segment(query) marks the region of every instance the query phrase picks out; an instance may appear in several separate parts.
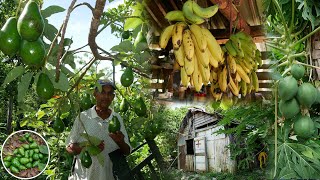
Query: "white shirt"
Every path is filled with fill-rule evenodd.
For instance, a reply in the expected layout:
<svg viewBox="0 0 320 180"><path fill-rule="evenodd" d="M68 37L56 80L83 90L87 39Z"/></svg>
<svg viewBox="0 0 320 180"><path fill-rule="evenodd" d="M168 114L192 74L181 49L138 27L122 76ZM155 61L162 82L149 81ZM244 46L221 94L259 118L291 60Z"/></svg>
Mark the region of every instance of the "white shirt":
<svg viewBox="0 0 320 180"><path fill-rule="evenodd" d="M86 111L81 112L80 118L84 125L86 130L90 136L94 136L104 141L104 149L101 153L105 158L103 167L99 162L96 156L91 156L92 160L92 165L88 168L83 167L81 164L79 155L76 156L76 162L74 167L74 171L69 178L69 180L114 180L112 168L112 163L109 157L109 153L120 148L113 140L109 135L108 128L109 123L113 116L116 116L120 122L121 127L120 129L124 136L124 140L129 146L131 152L132 148L130 145L127 133L125 129L123 121L119 114L112 110L111 114L108 118L104 120L97 115L95 108L94 106ZM87 140L80 135L81 133L85 133L82 124L77 116L69 136L66 141L66 145L73 143L79 143Z"/></svg>

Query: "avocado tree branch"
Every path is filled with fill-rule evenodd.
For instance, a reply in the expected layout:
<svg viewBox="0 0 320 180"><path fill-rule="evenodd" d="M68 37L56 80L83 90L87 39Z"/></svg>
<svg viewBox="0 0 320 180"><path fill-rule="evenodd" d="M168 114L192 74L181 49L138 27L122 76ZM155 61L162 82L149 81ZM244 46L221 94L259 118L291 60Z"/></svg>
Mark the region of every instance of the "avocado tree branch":
<svg viewBox="0 0 320 180"><path fill-rule="evenodd" d="M93 13L94 9L89 3L85 2L81 3L80 3L73 7L72 11L78 7L84 5L88 7Z"/></svg>
<svg viewBox="0 0 320 180"><path fill-rule="evenodd" d="M61 34L61 39L59 44L59 48L57 57L56 72L56 76L55 81L57 82L59 81L60 73L60 69L61 57L63 52L64 44L64 38L66 31L67 26L70 16L70 15L77 0L73 0L70 5L68 9L67 14L64 21L62 26L63 26Z"/></svg>
<svg viewBox="0 0 320 180"><path fill-rule="evenodd" d="M58 32L52 41L47 54L45 58L45 62L47 62L49 58L50 54L51 55L53 48L56 44L57 43L57 39L59 36L62 30L62 27L64 26L61 26Z"/></svg>

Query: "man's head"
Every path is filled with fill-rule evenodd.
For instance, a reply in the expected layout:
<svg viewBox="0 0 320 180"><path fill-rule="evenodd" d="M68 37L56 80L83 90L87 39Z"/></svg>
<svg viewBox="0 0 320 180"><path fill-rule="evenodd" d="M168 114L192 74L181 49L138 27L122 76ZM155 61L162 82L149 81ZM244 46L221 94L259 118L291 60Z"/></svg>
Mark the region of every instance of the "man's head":
<svg viewBox="0 0 320 180"><path fill-rule="evenodd" d="M114 84L110 81L106 80L98 80L98 82L101 86L101 92L100 92L97 87L94 92L94 96L96 99L96 105L101 108L108 108L113 100L115 96L115 88Z"/></svg>

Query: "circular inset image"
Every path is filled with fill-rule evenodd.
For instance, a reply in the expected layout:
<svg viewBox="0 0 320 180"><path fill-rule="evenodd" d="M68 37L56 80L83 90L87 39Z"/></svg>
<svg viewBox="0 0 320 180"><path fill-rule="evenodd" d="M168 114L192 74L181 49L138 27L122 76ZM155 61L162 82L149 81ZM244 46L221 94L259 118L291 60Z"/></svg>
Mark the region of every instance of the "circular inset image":
<svg viewBox="0 0 320 180"><path fill-rule="evenodd" d="M3 165L8 173L16 178L21 179L31 179L36 177L40 175L45 169L49 162L50 156L50 152L49 147L47 143L43 137L39 134L33 131L27 130L22 130L13 133L6 139L2 147L1 152L1 160Z"/></svg>

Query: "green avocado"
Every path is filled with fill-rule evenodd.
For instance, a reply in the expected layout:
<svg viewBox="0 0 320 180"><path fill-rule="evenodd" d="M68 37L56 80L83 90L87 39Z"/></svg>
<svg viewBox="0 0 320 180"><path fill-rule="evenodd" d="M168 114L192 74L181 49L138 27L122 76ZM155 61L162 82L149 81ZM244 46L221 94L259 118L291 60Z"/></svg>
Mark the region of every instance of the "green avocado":
<svg viewBox="0 0 320 180"><path fill-rule="evenodd" d="M140 97L137 99L136 100L134 104L134 111L138 116L142 117L146 116L147 112L147 109L142 97Z"/></svg>
<svg viewBox="0 0 320 180"><path fill-rule="evenodd" d="M116 131L120 131L120 126L121 128L120 122L116 116L113 116L109 123L108 129L109 133L115 133Z"/></svg>
<svg viewBox="0 0 320 180"><path fill-rule="evenodd" d="M44 99L47 100L51 98L54 94L54 87L50 79L46 74L42 73L41 73L39 77L37 82L36 91L39 97Z"/></svg>
<svg viewBox="0 0 320 180"><path fill-rule="evenodd" d="M127 87L128 87L132 84L134 79L133 72L131 68L126 68L124 72L121 76L120 81L122 85L122 86Z"/></svg>
<svg viewBox="0 0 320 180"><path fill-rule="evenodd" d="M65 127L64 123L61 119L60 117L57 117L54 122L53 127L54 131L57 133L62 133L63 132Z"/></svg>
<svg viewBox="0 0 320 180"><path fill-rule="evenodd" d="M11 56L15 55L18 51L20 47L21 42L21 38L17 30L17 19L14 17L12 17L8 19L2 28L0 32L0 50L5 54L9 56Z"/></svg>
<svg viewBox="0 0 320 180"><path fill-rule="evenodd" d="M36 41L42 34L43 33L45 24L38 5L35 1L31 0L26 4L26 5L23 10L19 17L17 25L18 31L22 39L30 41Z"/></svg>
<svg viewBox="0 0 320 180"><path fill-rule="evenodd" d="M45 49L43 42L41 39L37 39L39 40L31 42L24 40L22 41L20 51L20 55L22 59L22 62L27 65L36 67L38 68L44 65Z"/></svg>
<svg viewBox="0 0 320 180"><path fill-rule="evenodd" d="M130 36L130 32L128 31L124 31L122 34L122 38L124 39L128 39Z"/></svg>
<svg viewBox="0 0 320 180"><path fill-rule="evenodd" d="M83 167L88 168L91 166L92 162L92 160L90 154L89 155L88 151L85 151L81 152L80 156L81 164Z"/></svg>
<svg viewBox="0 0 320 180"><path fill-rule="evenodd" d="M124 98L123 98L120 105L120 110L121 112L125 112L129 109L129 105L126 99Z"/></svg>

